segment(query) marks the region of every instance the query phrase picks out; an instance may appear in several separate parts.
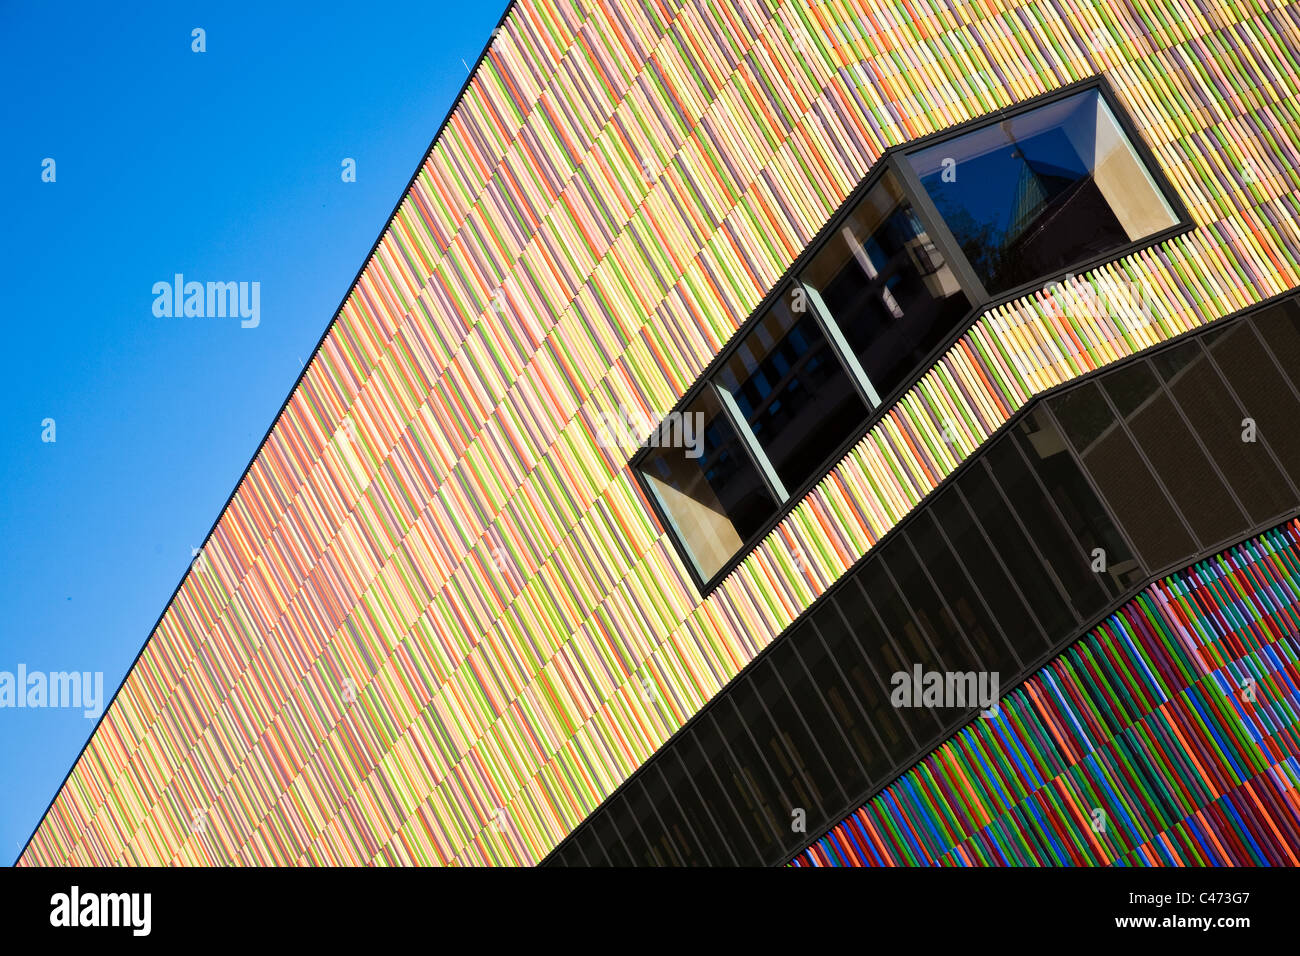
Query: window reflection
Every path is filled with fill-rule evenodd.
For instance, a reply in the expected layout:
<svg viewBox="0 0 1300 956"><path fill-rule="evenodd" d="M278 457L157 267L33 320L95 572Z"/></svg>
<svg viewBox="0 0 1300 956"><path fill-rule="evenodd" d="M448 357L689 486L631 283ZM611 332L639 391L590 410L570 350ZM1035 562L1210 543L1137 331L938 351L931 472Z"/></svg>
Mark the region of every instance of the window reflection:
<svg viewBox="0 0 1300 956"><path fill-rule="evenodd" d="M1073 457L1067 451L1066 438L1041 406L1025 416L1010 432L1010 439L1015 441L1064 519L1066 534L1054 533L1052 517L1035 518L1036 494L1016 490L1015 466L1008 467L1003 485L1030 521L1045 558L1055 566L1081 616L1085 618L1109 598L1117 596L1143 576L1144 571L1124 541L1109 512L1091 488ZM1104 593L1095 593L1089 582L1093 579L1105 589ZM1097 548L1106 560L1097 564L1098 553Z"/></svg>
<svg viewBox="0 0 1300 956"><path fill-rule="evenodd" d="M918 365L942 342L972 307L953 270L927 232L892 172L887 171L843 224L832 234L802 276L841 330L851 350L874 391L876 401L912 377Z"/></svg>
<svg viewBox="0 0 1300 956"><path fill-rule="evenodd" d="M713 393L706 392L684 410L684 414L698 417L697 433L703 436L699 448L665 447L654 449L639 467L678 539L684 544L699 576L706 580L715 575L776 512L777 504ZM698 457L689 457L692 451L699 451Z"/></svg>
<svg viewBox="0 0 1300 956"><path fill-rule="evenodd" d="M860 429L869 410L814 316L802 290L795 296L787 295L756 323L718 375L717 382L734 403L739 416L748 426L786 489L794 490L821 468L828 456Z"/></svg>
<svg viewBox="0 0 1300 956"><path fill-rule="evenodd" d="M1178 220L1098 90L1089 90L973 131L908 155L908 160L988 292L994 294L1021 286L1174 226Z"/></svg>

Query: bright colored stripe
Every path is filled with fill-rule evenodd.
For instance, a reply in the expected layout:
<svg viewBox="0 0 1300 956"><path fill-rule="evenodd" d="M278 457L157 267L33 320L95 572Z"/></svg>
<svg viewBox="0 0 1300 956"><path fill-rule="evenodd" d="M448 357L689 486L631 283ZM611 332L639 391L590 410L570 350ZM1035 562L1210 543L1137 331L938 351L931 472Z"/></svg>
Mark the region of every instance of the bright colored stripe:
<svg viewBox="0 0 1300 956"><path fill-rule="evenodd" d="M1295 769L1300 758L1300 628L1294 615L1300 600L1300 521L1294 521L1153 585L1001 701L999 718L976 720L791 862L796 866L855 865L1114 865L1227 865L1298 865L1300 813ZM1019 750L1054 768L1049 778L1032 776L1018 765L1010 781L987 761L963 773L961 755L985 742L1003 752ZM1142 632L1150 666L1134 669L1135 688L1117 674L1091 671L1087 662L1114 649L1131 663L1139 656L1131 649L1133 632ZM1194 640L1186 640L1187 607L1195 625L1231 609L1236 622L1230 630L1196 629ZM982 851L991 841L1001 846L1014 841L1027 849L1025 858L993 857ZM1238 585L1232 598L1214 585L1225 567L1231 567ZM902 804L913 824L906 829L896 826ZM1036 727L1067 728L1062 735L1030 733Z"/></svg>

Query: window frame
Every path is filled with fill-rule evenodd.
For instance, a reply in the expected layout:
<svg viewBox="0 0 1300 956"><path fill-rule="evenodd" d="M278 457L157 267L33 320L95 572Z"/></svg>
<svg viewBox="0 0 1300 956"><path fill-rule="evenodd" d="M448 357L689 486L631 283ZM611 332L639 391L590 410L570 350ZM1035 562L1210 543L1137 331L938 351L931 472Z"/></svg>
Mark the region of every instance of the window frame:
<svg viewBox="0 0 1300 956"><path fill-rule="evenodd" d="M682 411L708 389L720 390L714 379L761 317L801 282L800 275L885 175L892 174L954 274L971 307L907 378L888 392L880 394L878 405L862 394L871 407L860 428L843 441L801 486L787 489L784 499L767 478L767 462L752 460L778 505L774 514L709 579L701 578L688 549L641 472L641 464L658 449L648 441L657 433L657 427L627 463L639 489L703 599L713 592L796 507L938 361L988 311L1108 262L1115 261L1188 232L1196 226L1186 206L1105 76L1100 74L886 149L856 186L670 410ZM1097 92L1148 173L1153 184L1174 215L1174 225L1097 256L1088 257L1035 280L990 296L910 164L904 161L908 155L1002 121L1089 91ZM838 328L827 329L829 317L814 305L811 312L847 375L861 393L861 381L846 357ZM752 459L754 454L747 440L748 426L725 401L722 409Z"/></svg>

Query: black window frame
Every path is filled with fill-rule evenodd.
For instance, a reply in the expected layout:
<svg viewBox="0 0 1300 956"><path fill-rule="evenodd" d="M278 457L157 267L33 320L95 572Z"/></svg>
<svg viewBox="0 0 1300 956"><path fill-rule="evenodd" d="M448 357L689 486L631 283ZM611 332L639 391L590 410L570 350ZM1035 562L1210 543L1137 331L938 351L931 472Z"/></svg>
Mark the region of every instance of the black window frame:
<svg viewBox="0 0 1300 956"><path fill-rule="evenodd" d="M786 489L783 499L771 485L762 462L753 462L778 505L772 517L744 542L734 555L706 580L700 576L687 546L672 529L673 523L640 469L649 456L659 450L654 441L658 426L628 462L635 481L702 598L711 594L887 414L984 314L999 306L1052 286L1064 279L1159 244L1190 231L1196 224L1133 120L1104 75L1097 75L916 139L887 148L855 188L698 377L689 390L674 404L672 412L681 412L707 390L718 389L715 379L761 318L797 285L799 276L887 173L893 175L947 264L951 266L971 307L936 347L901 382L872 405L860 428L843 441L801 486ZM1175 217L1175 224L1148 236L1086 259L996 295L989 295L910 164L903 161L908 155L960 137L967 133L1090 91L1097 91ZM740 436L745 432L744 423L735 421L734 411L723 401L723 413ZM855 383L857 379L835 347L836 356ZM830 338L822 316L813 310L820 329Z"/></svg>

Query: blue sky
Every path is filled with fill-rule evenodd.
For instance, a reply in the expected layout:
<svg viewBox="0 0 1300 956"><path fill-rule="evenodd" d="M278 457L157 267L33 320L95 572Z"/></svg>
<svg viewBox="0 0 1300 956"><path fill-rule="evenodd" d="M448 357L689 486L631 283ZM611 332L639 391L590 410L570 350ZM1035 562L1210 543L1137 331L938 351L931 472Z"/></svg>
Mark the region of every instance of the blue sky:
<svg viewBox="0 0 1300 956"><path fill-rule="evenodd" d="M321 4L309 16L287 2L109 5L18 1L0 5L0 130L0 259L3 263L3 318L9 386L0 410L0 671L103 671L105 703L115 691L298 376L506 6L505 0L484 3ZM95 725L78 710L0 708L0 862L15 859ZM196 281L260 281L260 325L244 329L237 318L157 318L151 287L179 272ZM342 182L341 162L356 159L356 183ZM206 53L190 50L195 27L206 30ZM42 182L42 163L54 158L55 182ZM44 419L54 419L54 442L42 441Z"/></svg>

